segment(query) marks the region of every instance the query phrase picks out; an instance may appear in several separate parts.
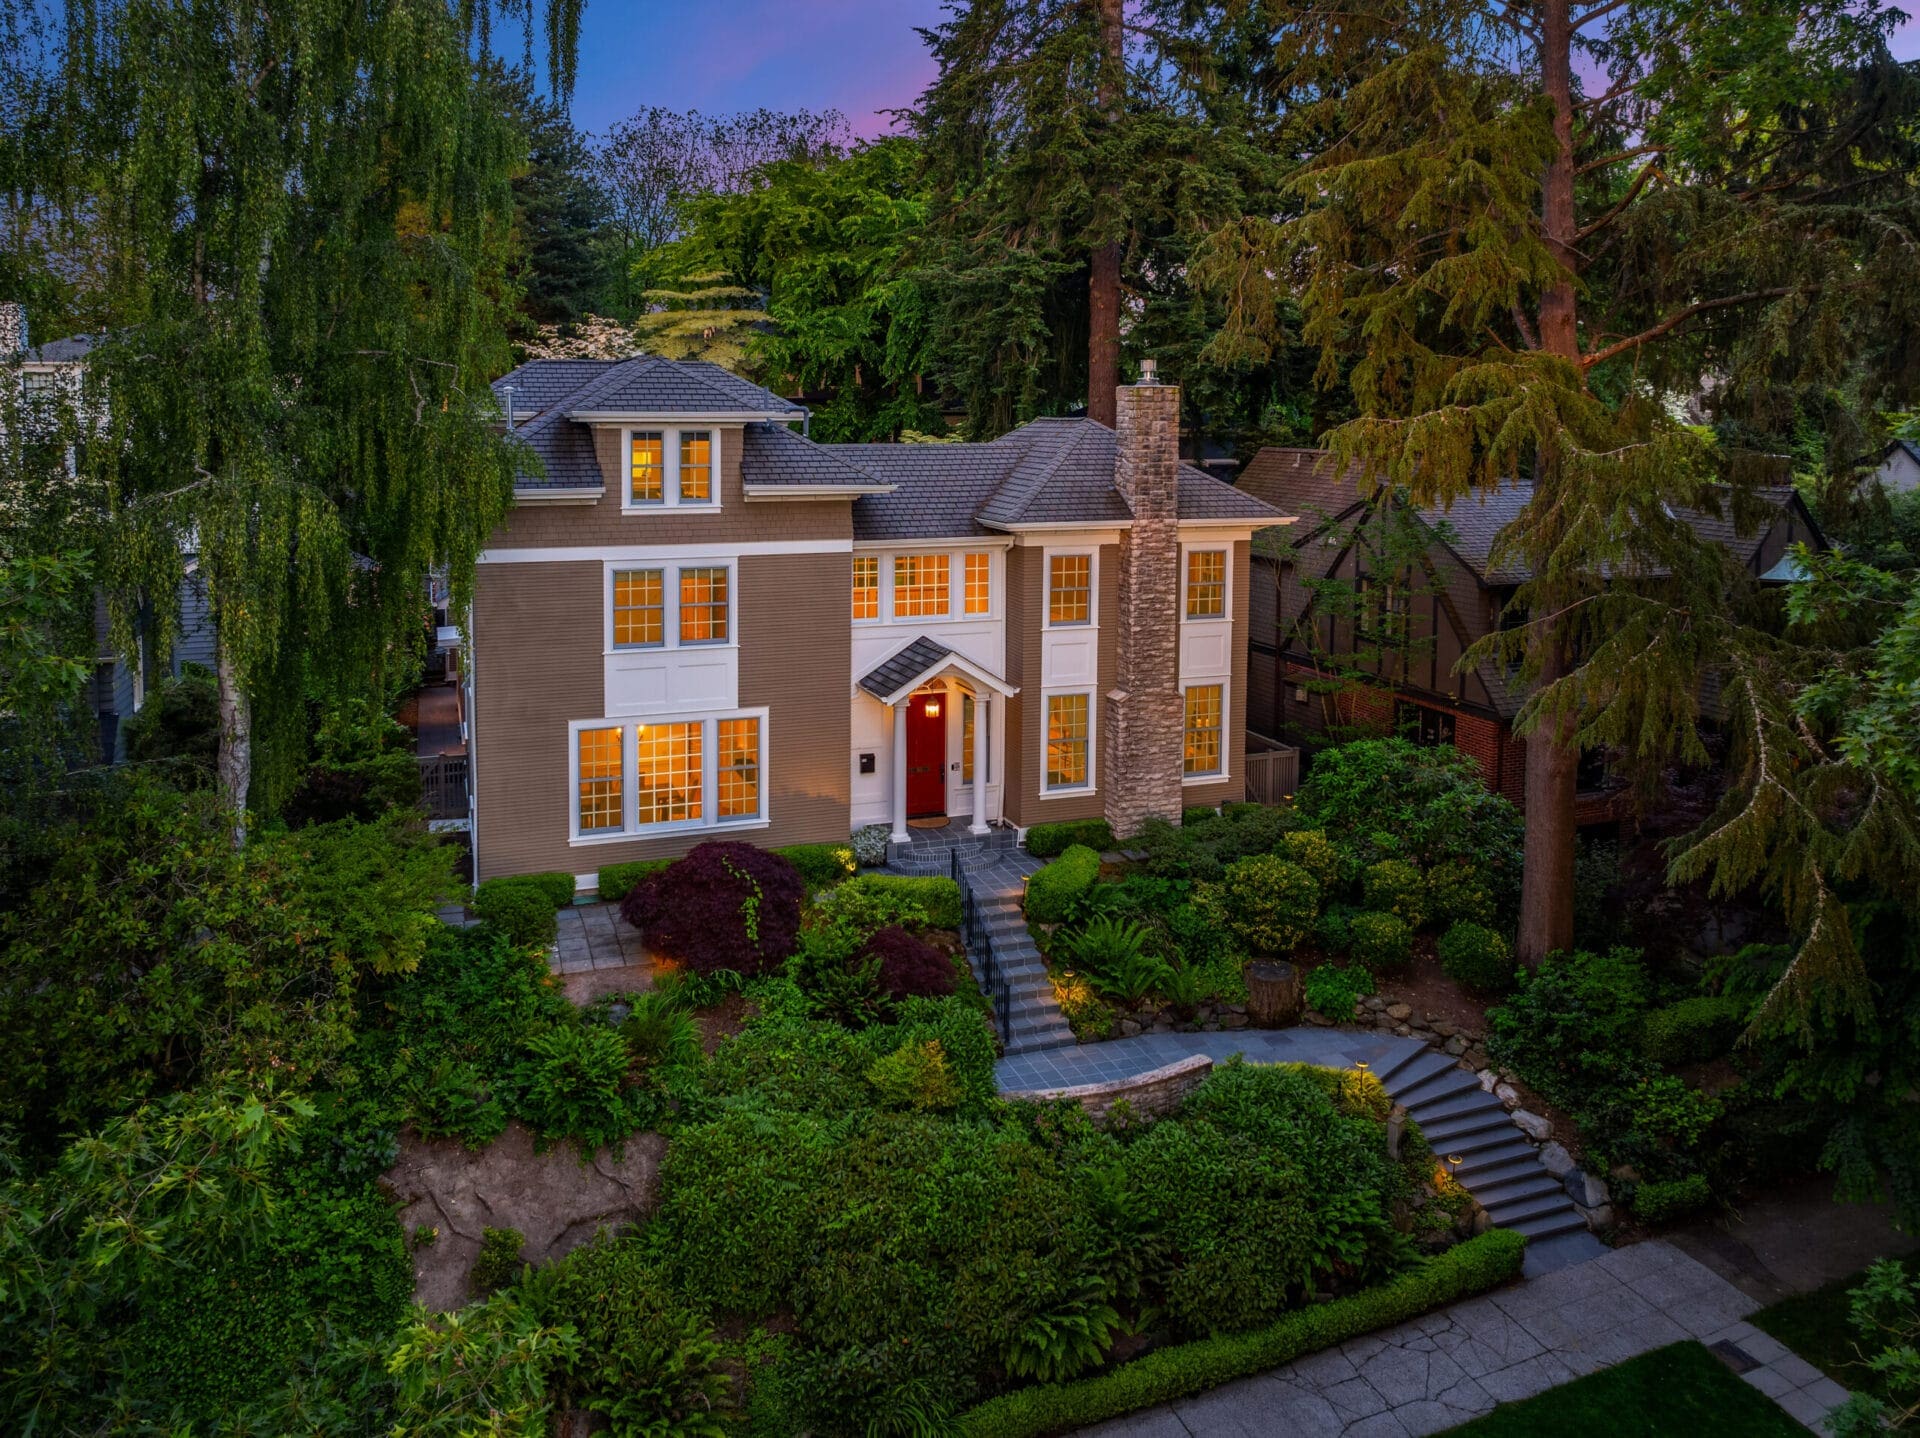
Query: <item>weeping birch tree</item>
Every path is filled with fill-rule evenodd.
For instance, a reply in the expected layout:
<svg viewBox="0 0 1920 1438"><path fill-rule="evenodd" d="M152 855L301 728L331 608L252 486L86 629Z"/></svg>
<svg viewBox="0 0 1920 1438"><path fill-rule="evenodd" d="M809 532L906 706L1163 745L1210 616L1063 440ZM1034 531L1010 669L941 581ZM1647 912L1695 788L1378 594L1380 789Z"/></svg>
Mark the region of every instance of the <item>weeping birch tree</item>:
<svg viewBox="0 0 1920 1438"><path fill-rule="evenodd" d="M297 762L308 698L380 688L398 641L419 629L428 572L445 567L458 597L468 588L479 547L510 501L513 464L491 421L486 379L506 364L513 177L525 148L478 78L497 17L545 36L549 74L562 96L570 85L580 0L273 0L241 7L210 0L71 0L60 17L43 122L62 143L44 166L45 183L91 228L105 256L102 304L110 329L90 369L106 424L85 459L110 495L111 525L102 564L121 643L146 624L163 649L177 620L178 587L189 555L199 564L217 629L220 708L219 788L241 836L254 773L271 792Z"/></svg>

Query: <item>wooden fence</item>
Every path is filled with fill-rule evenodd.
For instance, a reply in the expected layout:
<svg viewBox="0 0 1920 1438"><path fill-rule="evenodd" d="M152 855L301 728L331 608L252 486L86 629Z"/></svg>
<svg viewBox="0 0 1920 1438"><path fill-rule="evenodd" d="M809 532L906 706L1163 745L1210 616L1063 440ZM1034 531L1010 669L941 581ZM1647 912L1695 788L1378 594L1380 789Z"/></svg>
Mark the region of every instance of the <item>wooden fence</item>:
<svg viewBox="0 0 1920 1438"><path fill-rule="evenodd" d="M1245 755L1246 777L1246 798L1251 802L1272 805L1292 796L1298 787L1300 750L1284 746L1255 751L1250 745Z"/></svg>
<svg viewBox="0 0 1920 1438"><path fill-rule="evenodd" d="M469 813L467 781L468 775L468 760L465 754L418 757L423 802L430 819L466 819Z"/></svg>

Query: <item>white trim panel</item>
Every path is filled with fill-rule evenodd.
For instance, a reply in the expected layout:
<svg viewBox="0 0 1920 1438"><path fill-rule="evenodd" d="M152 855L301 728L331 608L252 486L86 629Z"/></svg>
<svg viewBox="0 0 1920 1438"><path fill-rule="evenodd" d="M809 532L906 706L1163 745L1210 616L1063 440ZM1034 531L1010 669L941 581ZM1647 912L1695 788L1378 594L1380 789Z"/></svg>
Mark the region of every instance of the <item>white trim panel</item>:
<svg viewBox="0 0 1920 1438"><path fill-rule="evenodd" d="M700 543L608 546L587 544L555 547L483 550L477 563L593 562L600 561L629 564L657 561L672 562L701 557L736 557L770 555L852 553L852 542L849 538L799 541L749 541L720 544Z"/></svg>

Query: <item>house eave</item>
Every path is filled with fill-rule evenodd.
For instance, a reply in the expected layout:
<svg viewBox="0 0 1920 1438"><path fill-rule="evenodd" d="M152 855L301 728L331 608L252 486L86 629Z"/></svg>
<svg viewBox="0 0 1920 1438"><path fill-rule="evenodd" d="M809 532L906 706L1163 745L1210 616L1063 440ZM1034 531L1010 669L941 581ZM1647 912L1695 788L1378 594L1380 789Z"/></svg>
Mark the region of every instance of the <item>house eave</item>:
<svg viewBox="0 0 1920 1438"><path fill-rule="evenodd" d="M750 501L787 501L886 494L893 493L898 486L889 484L803 485L748 485L743 486L744 497Z"/></svg>
<svg viewBox="0 0 1920 1438"><path fill-rule="evenodd" d="M516 488L514 492L514 505L590 505L599 502L605 495L605 485L589 486L531 488Z"/></svg>
<svg viewBox="0 0 1920 1438"><path fill-rule="evenodd" d="M568 411L565 417L571 421L590 424L631 424L743 423L767 421L782 422L798 422L804 417L799 410L775 411L688 410L670 411Z"/></svg>

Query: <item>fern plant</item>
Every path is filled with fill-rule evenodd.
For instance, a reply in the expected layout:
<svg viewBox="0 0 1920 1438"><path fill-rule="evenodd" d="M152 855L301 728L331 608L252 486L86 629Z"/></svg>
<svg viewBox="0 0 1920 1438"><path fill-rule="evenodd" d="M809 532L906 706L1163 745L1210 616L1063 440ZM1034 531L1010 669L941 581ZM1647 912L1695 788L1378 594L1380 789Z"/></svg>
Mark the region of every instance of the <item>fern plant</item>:
<svg viewBox="0 0 1920 1438"><path fill-rule="evenodd" d="M1101 1279L1084 1279L1073 1293L1048 1310L1032 1315L1009 1337L1002 1355L1004 1365L1010 1375L1045 1383L1065 1381L1099 1364L1123 1325L1110 1300L1112 1287Z"/></svg>
<svg viewBox="0 0 1920 1438"><path fill-rule="evenodd" d="M1132 1003L1161 987L1169 972L1168 966L1159 956L1148 951L1149 930L1136 920L1101 914L1064 940L1061 947L1070 965L1085 976L1100 992Z"/></svg>
<svg viewBox="0 0 1920 1438"><path fill-rule="evenodd" d="M700 1030L680 994L669 991L654 991L628 996L629 1012L618 1027L633 1063L639 1066L660 1068L689 1065L697 1061L701 1052Z"/></svg>

